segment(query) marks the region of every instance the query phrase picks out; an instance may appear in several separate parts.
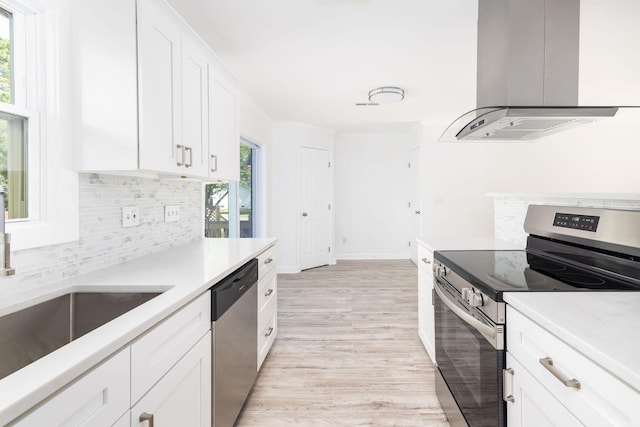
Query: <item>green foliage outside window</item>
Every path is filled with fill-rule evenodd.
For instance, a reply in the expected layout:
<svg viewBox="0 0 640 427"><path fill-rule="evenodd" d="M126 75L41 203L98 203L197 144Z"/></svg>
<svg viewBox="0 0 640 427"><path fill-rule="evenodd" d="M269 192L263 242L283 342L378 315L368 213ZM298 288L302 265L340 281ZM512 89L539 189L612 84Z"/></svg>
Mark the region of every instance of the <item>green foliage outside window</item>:
<svg viewBox="0 0 640 427"><path fill-rule="evenodd" d="M0 102L5 103L11 103L12 99L11 90L12 86L11 67L11 43L8 39L0 37ZM0 120L0 185L8 185L8 168L7 161L8 145L7 130L8 122L5 120ZM9 199L5 196L4 205L4 211L8 210Z"/></svg>

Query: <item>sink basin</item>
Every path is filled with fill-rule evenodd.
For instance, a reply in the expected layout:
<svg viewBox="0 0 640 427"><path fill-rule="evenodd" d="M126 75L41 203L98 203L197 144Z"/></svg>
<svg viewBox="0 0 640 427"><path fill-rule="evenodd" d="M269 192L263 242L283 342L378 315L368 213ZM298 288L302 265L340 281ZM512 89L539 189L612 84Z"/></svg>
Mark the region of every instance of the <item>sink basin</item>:
<svg viewBox="0 0 640 427"><path fill-rule="evenodd" d="M148 292L125 293L113 292L77 292L66 294L7 315L0 318L0 379L1 379L110 321L160 294Z"/></svg>

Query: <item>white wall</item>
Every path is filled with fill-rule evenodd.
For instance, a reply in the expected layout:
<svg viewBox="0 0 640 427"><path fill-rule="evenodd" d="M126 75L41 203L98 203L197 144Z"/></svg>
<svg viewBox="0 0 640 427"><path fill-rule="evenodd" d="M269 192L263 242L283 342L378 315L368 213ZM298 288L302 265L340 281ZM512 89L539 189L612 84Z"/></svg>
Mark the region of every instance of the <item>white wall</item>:
<svg viewBox="0 0 640 427"><path fill-rule="evenodd" d="M636 0L581 0L580 4L579 101L580 105L640 105L640 27L637 23L640 19L640 3Z"/></svg>
<svg viewBox="0 0 640 427"><path fill-rule="evenodd" d="M416 142L414 134L407 132L379 132L377 133L341 133L336 135L335 156L335 170L336 188L335 205L336 227L336 259L404 259L409 258L410 225L408 221L409 179L408 156Z"/></svg>
<svg viewBox="0 0 640 427"><path fill-rule="evenodd" d="M300 272L299 251L299 207L300 147L320 148L329 150L331 161L333 162L334 139L335 131L330 129L299 123L275 123L274 128L270 179L272 196L270 214L273 219L273 236L279 239L278 249L279 253L278 267L280 272ZM332 219L331 226L331 236L333 236L334 224ZM330 243L331 247L336 247L332 238ZM330 190L332 195L334 190L332 185Z"/></svg>
<svg viewBox="0 0 640 427"><path fill-rule="evenodd" d="M453 144L437 143L438 139L446 127L446 125L423 123L420 156L422 229L424 236L455 236L488 237L493 235L493 200L485 196L488 191L492 191L494 174L489 146L481 144Z"/></svg>

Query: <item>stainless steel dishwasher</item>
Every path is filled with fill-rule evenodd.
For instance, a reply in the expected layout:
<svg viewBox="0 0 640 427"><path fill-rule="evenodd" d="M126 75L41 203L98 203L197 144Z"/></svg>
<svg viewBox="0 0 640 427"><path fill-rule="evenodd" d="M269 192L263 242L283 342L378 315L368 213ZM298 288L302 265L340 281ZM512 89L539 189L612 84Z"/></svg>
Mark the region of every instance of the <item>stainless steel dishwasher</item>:
<svg viewBox="0 0 640 427"><path fill-rule="evenodd" d="M213 357L212 382L213 427L229 427L233 425L255 381L257 374L257 297L258 261L253 259L211 288L212 308Z"/></svg>

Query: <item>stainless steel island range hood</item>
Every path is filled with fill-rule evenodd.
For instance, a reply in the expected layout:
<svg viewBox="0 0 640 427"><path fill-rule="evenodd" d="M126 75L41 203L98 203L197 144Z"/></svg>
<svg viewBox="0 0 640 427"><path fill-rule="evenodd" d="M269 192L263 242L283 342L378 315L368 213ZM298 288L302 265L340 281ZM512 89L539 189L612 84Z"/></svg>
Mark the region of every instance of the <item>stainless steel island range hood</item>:
<svg viewBox="0 0 640 427"><path fill-rule="evenodd" d="M559 132L600 121L611 121L619 112L620 106L579 106L580 24L580 0L478 0L477 108L458 118L441 136L439 142L531 141ZM624 107L628 109L640 111L639 107Z"/></svg>

